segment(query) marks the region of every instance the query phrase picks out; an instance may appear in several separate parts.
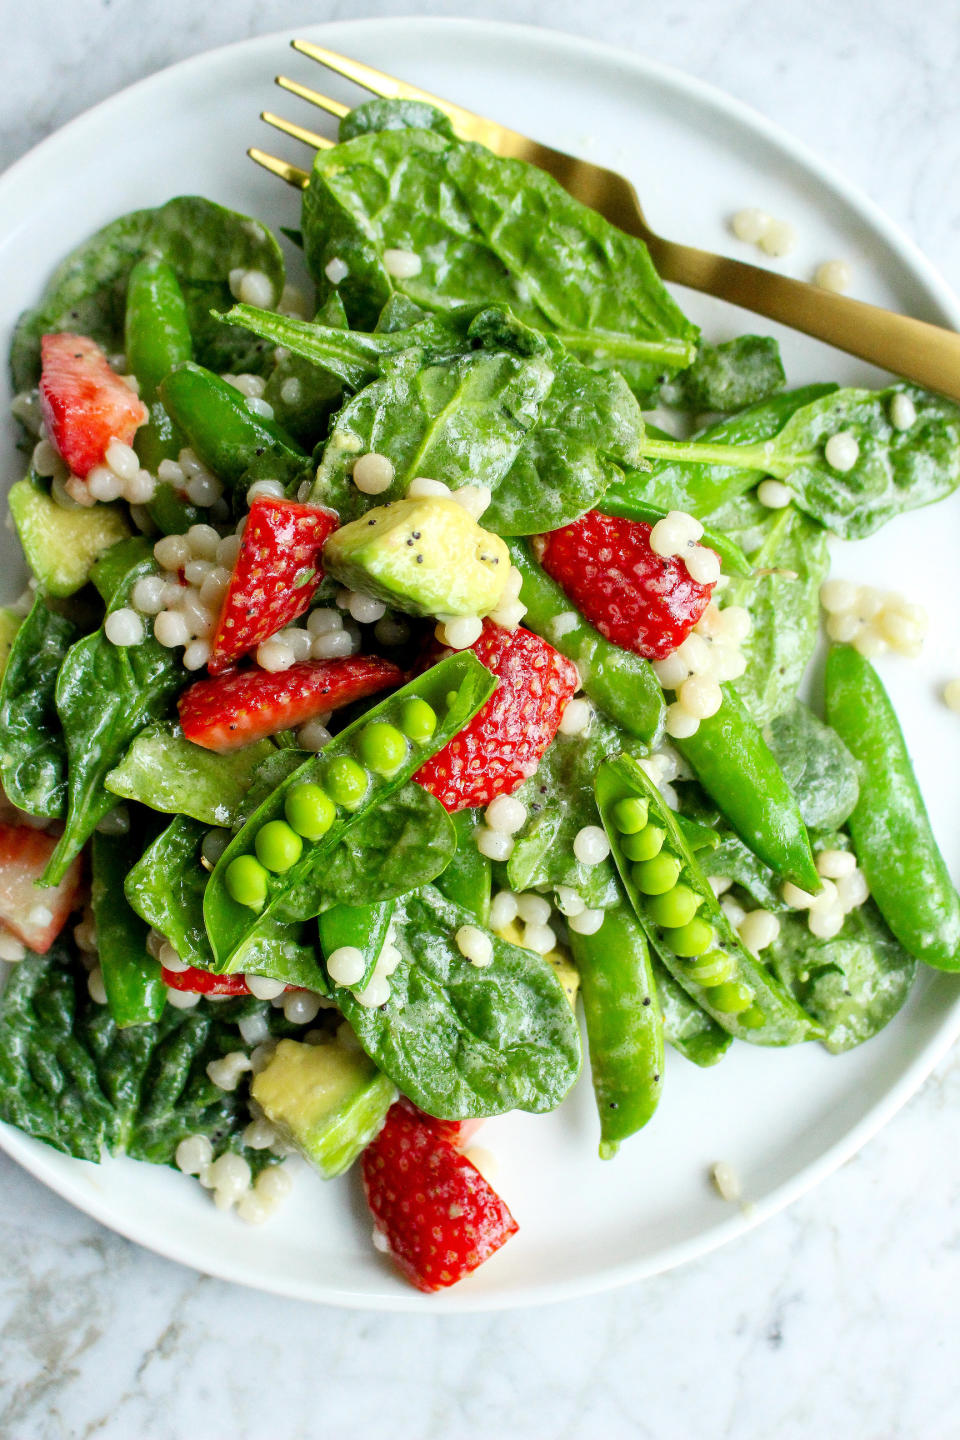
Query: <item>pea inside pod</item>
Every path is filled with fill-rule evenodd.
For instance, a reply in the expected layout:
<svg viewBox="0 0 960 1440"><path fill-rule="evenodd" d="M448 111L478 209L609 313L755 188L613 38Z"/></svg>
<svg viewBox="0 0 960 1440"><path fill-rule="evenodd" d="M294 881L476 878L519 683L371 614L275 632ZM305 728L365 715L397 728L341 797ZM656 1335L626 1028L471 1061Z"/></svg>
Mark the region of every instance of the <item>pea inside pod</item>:
<svg viewBox="0 0 960 1440"><path fill-rule="evenodd" d="M743 947L727 920L676 821L657 790L633 758L625 754L600 766L596 782L597 803L626 892L650 943L670 974L698 1004L730 1034L760 1045L783 1046L821 1037L822 1030L765 968ZM648 807L646 827L625 835L618 822L639 812L624 802L639 799ZM632 855L651 849L649 858L635 860ZM645 847L643 841L647 832L654 832Z"/></svg>

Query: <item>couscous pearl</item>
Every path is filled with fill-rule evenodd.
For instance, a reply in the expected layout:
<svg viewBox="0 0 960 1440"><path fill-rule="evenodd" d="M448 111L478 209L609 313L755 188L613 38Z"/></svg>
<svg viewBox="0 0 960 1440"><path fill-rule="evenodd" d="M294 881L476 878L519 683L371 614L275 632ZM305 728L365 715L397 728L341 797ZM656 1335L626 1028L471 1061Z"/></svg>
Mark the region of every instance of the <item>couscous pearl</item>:
<svg viewBox="0 0 960 1440"><path fill-rule="evenodd" d="M238 1022L238 1029L244 1043L252 1047L258 1046L269 1037L269 1022L265 1013L261 1012L256 1012L249 1015L243 1016Z"/></svg>
<svg viewBox="0 0 960 1440"><path fill-rule="evenodd" d="M65 469L63 460L49 440L45 438L37 442L32 453L32 458L31 462L34 470L40 477L45 478L62 475Z"/></svg>
<svg viewBox="0 0 960 1440"><path fill-rule="evenodd" d="M74 510L84 508L81 502L74 498L69 489L66 482L59 476L53 476L50 493L53 500L61 509ZM94 503L91 496L88 503ZM82 485L82 481L77 482Z"/></svg>
<svg viewBox="0 0 960 1440"><path fill-rule="evenodd" d="M146 505L154 498L156 491L156 483L153 476L146 470L140 469L134 477L126 482L124 494L127 501L134 507Z"/></svg>
<svg viewBox="0 0 960 1440"><path fill-rule="evenodd" d="M814 283L819 287L835 293L845 293L850 287L852 274L850 265L842 259L834 259L823 263L817 267L814 276Z"/></svg>
<svg viewBox="0 0 960 1440"><path fill-rule="evenodd" d="M215 626L215 617L201 602L195 590L188 589L180 601L179 609L190 632L191 638L206 638L212 634Z"/></svg>
<svg viewBox="0 0 960 1440"><path fill-rule="evenodd" d="M349 655L353 653L354 647L353 639L348 632L342 629L338 629L317 635L312 643L311 654L313 659L330 659Z"/></svg>
<svg viewBox="0 0 960 1440"><path fill-rule="evenodd" d="M196 671L206 666L210 658L212 651L209 639L193 639L184 649L182 660L185 669L189 671Z"/></svg>
<svg viewBox="0 0 960 1440"><path fill-rule="evenodd" d="M725 895L721 902L721 909L731 927L736 930L745 917L746 913L742 906L733 898Z"/></svg>
<svg viewBox="0 0 960 1440"><path fill-rule="evenodd" d="M391 277L399 279L413 278L419 275L422 269L422 262L420 256L409 250L398 248L386 248L383 253L383 260L384 268Z"/></svg>
<svg viewBox="0 0 960 1440"><path fill-rule="evenodd" d="M297 662L303 661L309 658L312 645L312 637L306 629L295 627L288 627L281 631L275 638L281 641L291 649Z"/></svg>
<svg viewBox="0 0 960 1440"><path fill-rule="evenodd" d="M192 559L192 548L185 535L169 535L163 537L154 544L154 557L163 570L175 573Z"/></svg>
<svg viewBox="0 0 960 1440"><path fill-rule="evenodd" d="M554 931L548 924L526 924L522 942L524 947L532 950L536 953L543 955L549 954L556 946L556 936Z"/></svg>
<svg viewBox="0 0 960 1440"><path fill-rule="evenodd" d="M502 832L493 831L485 826L478 826L475 832L475 841L478 851L487 858L492 860L505 861L509 858L514 848L514 841L510 836Z"/></svg>
<svg viewBox="0 0 960 1440"><path fill-rule="evenodd" d="M711 600L694 627L697 633L711 640L717 637L722 633L723 627L722 615L718 606Z"/></svg>
<svg viewBox="0 0 960 1440"><path fill-rule="evenodd" d="M86 475L86 484L89 495L99 502L109 503L119 498L123 494L124 483L119 476L106 466L96 466Z"/></svg>
<svg viewBox="0 0 960 1440"><path fill-rule="evenodd" d="M247 488L246 497L248 506L258 499L283 499L285 495L284 486L277 480L264 479L256 481Z"/></svg>
<svg viewBox="0 0 960 1440"><path fill-rule="evenodd" d="M714 1185L721 1199L730 1203L735 1203L740 1200L742 1193L742 1188L739 1176L732 1166L725 1162L717 1162L711 1168L711 1177Z"/></svg>
<svg viewBox="0 0 960 1440"><path fill-rule="evenodd" d="M260 397L253 396L246 399L245 403L248 410L252 413L265 419L272 420L275 414L273 406L266 400Z"/></svg>
<svg viewBox="0 0 960 1440"><path fill-rule="evenodd" d="M491 928L498 931L503 929L518 917L518 897L511 891L504 890L499 892L493 897L490 908L490 922Z"/></svg>
<svg viewBox="0 0 960 1440"><path fill-rule="evenodd" d="M212 1187L219 1191L232 1193L238 1196L249 1188L251 1177L250 1165L242 1156L228 1151L215 1160L210 1167L208 1178Z"/></svg>
<svg viewBox="0 0 960 1440"><path fill-rule="evenodd" d="M682 739L689 738L697 732L700 722L699 718L695 717L677 701L667 706L665 717L665 731L672 738Z"/></svg>
<svg viewBox="0 0 960 1440"><path fill-rule="evenodd" d="M527 607L520 600L511 600L504 602L494 611L490 612L490 619L505 629L515 630L523 619L527 611Z"/></svg>
<svg viewBox="0 0 960 1440"><path fill-rule="evenodd" d="M859 869L855 869L852 873L838 878L835 883L837 902L846 912L863 904L869 896L869 888L863 874Z"/></svg>
<svg viewBox="0 0 960 1440"><path fill-rule="evenodd" d="M604 914L603 910L587 908L578 914L570 916L567 923L570 930L580 935L591 935L597 932L603 924Z"/></svg>
<svg viewBox="0 0 960 1440"><path fill-rule="evenodd" d="M217 560L219 550L222 543L220 535L213 526L203 523L198 523L189 527L184 538L189 546L192 555L195 559L213 562Z"/></svg>
<svg viewBox="0 0 960 1440"><path fill-rule="evenodd" d="M555 640L561 639L566 635L577 629L581 622L578 613L574 611L565 611L555 616L550 625L551 634Z"/></svg>
<svg viewBox="0 0 960 1440"><path fill-rule="evenodd" d="M791 882L787 882L782 888L782 895L786 904L795 909L808 909L815 897Z"/></svg>
<svg viewBox="0 0 960 1440"><path fill-rule="evenodd" d="M515 599L519 597L523 583L523 576L519 569L515 566L511 565L507 575L507 579L504 586L503 595L504 600Z"/></svg>
<svg viewBox="0 0 960 1440"><path fill-rule="evenodd" d="M228 587L230 578L229 572L224 571L221 567L217 566L206 578L201 584L199 592L199 600L208 607L219 611Z"/></svg>
<svg viewBox="0 0 960 1440"><path fill-rule="evenodd" d="M691 672L690 667L676 651L661 660L653 662L653 669L658 682L664 689L675 689L687 679Z"/></svg>
<svg viewBox="0 0 960 1440"><path fill-rule="evenodd" d="M258 1150L271 1148L277 1137L277 1131L271 1122L261 1116L248 1123L242 1134L242 1143L249 1148Z"/></svg>
<svg viewBox="0 0 960 1440"><path fill-rule="evenodd" d="M523 802L507 795L499 795L486 807L484 819L491 830L513 834L523 826L527 819L527 810Z"/></svg>
<svg viewBox="0 0 960 1440"><path fill-rule="evenodd" d="M785 256L794 250L796 242L796 233L794 227L788 221L772 218L758 241L760 247L766 254L777 258Z"/></svg>
<svg viewBox="0 0 960 1440"><path fill-rule="evenodd" d="M858 593L858 587L852 582L840 579L832 579L824 582L820 587L819 596L821 606L830 614L846 612L852 608L857 601Z"/></svg>
<svg viewBox="0 0 960 1440"><path fill-rule="evenodd" d="M234 534L225 537L219 541L215 555L217 565L229 571L234 568L240 552L242 541L240 535Z"/></svg>
<svg viewBox="0 0 960 1440"><path fill-rule="evenodd" d="M707 879L714 896L718 898L727 892L731 887L733 883L730 877L715 875L709 875Z"/></svg>
<svg viewBox="0 0 960 1440"><path fill-rule="evenodd" d="M490 505L492 497L491 489L484 485L467 484L452 492L451 498L463 508L473 519L478 520Z"/></svg>
<svg viewBox="0 0 960 1440"><path fill-rule="evenodd" d="M838 902L838 895L834 882L828 878L823 877L820 891L812 897L809 906L810 911L826 911L836 906Z"/></svg>
<svg viewBox="0 0 960 1440"><path fill-rule="evenodd" d="M267 309L272 305L274 298L274 292L272 283L269 277L261 271L255 270L246 270L240 279L236 293L237 297L241 302L257 308Z"/></svg>
<svg viewBox="0 0 960 1440"><path fill-rule="evenodd" d="M879 618L878 627L882 638L894 649L901 653L912 654L922 647L925 630L900 612L888 610L883 612Z"/></svg>
<svg viewBox="0 0 960 1440"><path fill-rule="evenodd" d="M157 475L159 480L172 484L175 488L182 489L186 479L185 473L179 463L169 458L162 459L157 468Z"/></svg>
<svg viewBox="0 0 960 1440"><path fill-rule="evenodd" d="M98 1005L107 1005L107 995L101 968L97 966L90 973L87 978L87 987L90 998Z"/></svg>
<svg viewBox="0 0 960 1440"><path fill-rule="evenodd" d="M278 639L269 639L258 646L256 652L256 661L261 668L271 673L278 673L289 669L295 662L295 657L292 648Z"/></svg>
<svg viewBox="0 0 960 1440"><path fill-rule="evenodd" d="M182 960L174 946L167 941L163 941L159 948L159 952L156 958L163 967L173 973L181 973L190 968L188 964Z"/></svg>
<svg viewBox="0 0 960 1440"><path fill-rule="evenodd" d="M787 507L793 499L793 493L789 486L778 480L768 479L760 483L757 489L757 498L760 504L771 509L781 509Z"/></svg>
<svg viewBox="0 0 960 1440"><path fill-rule="evenodd" d="M236 1205L236 1216L245 1223L251 1225L257 1225L265 1223L271 1214L271 1207L266 1204L251 1190L241 1195Z"/></svg>
<svg viewBox="0 0 960 1440"><path fill-rule="evenodd" d="M568 917L579 915L586 909L586 904L581 895L573 887L560 885L556 890L556 904L561 913Z"/></svg>
<svg viewBox="0 0 960 1440"><path fill-rule="evenodd" d="M747 949L756 954L771 945L778 937L780 930L780 921L774 913L762 909L746 912L737 929L741 940Z"/></svg>
<svg viewBox="0 0 960 1440"><path fill-rule="evenodd" d="M351 615L359 624L372 624L382 618L386 609L385 603L363 592L351 592L348 608Z"/></svg>
<svg viewBox="0 0 960 1440"><path fill-rule="evenodd" d="M393 974L402 962L403 958L402 952L392 943L388 941L383 947L377 961L375 973L381 974L388 978Z"/></svg>
<svg viewBox="0 0 960 1440"><path fill-rule="evenodd" d="M855 436L849 432L843 431L832 436L827 440L824 451L827 462L834 470L843 473L850 471L856 464L860 453L859 444Z"/></svg>
<svg viewBox="0 0 960 1440"><path fill-rule="evenodd" d="M198 1175L203 1168L210 1165L213 1159L213 1147L208 1137L203 1135L192 1135L184 1138L178 1145L175 1152L175 1162L178 1169L185 1174Z"/></svg>
<svg viewBox="0 0 960 1440"><path fill-rule="evenodd" d="M64 483L63 488L68 498L78 506L87 508L91 507L96 503L96 499L89 491L85 481L74 475L70 475ZM12 519L8 523L8 528L12 528Z"/></svg>
<svg viewBox="0 0 960 1440"><path fill-rule="evenodd" d="M711 645L702 637L694 632L688 635L673 654L686 664L690 673L695 674L702 672L708 672L711 664Z"/></svg>
<svg viewBox="0 0 960 1440"><path fill-rule="evenodd" d="M285 994L283 1004L283 1012L287 1021L293 1024L309 1024L315 1019L320 1009L320 997L307 990L294 990Z"/></svg>
<svg viewBox="0 0 960 1440"><path fill-rule="evenodd" d="M678 702L687 713L699 720L708 718L717 713L723 703L723 696L720 686L716 681L701 675L693 675L682 684L678 692Z"/></svg>
<svg viewBox="0 0 960 1440"><path fill-rule="evenodd" d="M283 994L286 988L284 982L276 980L270 977L247 973L245 977L248 988L255 998L263 1000L272 1000Z"/></svg>
<svg viewBox="0 0 960 1440"><path fill-rule="evenodd" d="M816 855L816 868L819 875L835 880L853 873L857 866L856 857L852 852L835 849L825 849Z"/></svg>
<svg viewBox="0 0 960 1440"><path fill-rule="evenodd" d="M281 383L280 390L280 398L284 405L294 406L300 401L302 394L302 386L300 380L294 376L290 376ZM307 487L308 493L310 487L307 481Z"/></svg>
<svg viewBox="0 0 960 1440"><path fill-rule="evenodd" d="M125 443L113 437L107 446L104 458L108 467L123 480L131 480L136 476L140 468L140 463L136 452L132 447Z"/></svg>
<svg viewBox="0 0 960 1440"><path fill-rule="evenodd" d="M135 609L123 607L108 614L104 622L104 633L107 639L116 646L123 647L135 646L141 643L145 636L143 620Z"/></svg>
<svg viewBox="0 0 960 1440"><path fill-rule="evenodd" d="M349 273L349 268L345 262L339 257L334 256L324 267L324 272L331 284L337 285L343 281Z"/></svg>
<svg viewBox="0 0 960 1440"><path fill-rule="evenodd" d="M313 720L307 722L297 730L297 741L300 748L310 753L318 753L330 742L332 735L328 728L319 720Z"/></svg>
<svg viewBox="0 0 960 1440"><path fill-rule="evenodd" d="M822 939L831 939L839 933L844 923L844 913L840 906L823 910L810 910L808 922L808 928L815 937Z"/></svg>
<svg viewBox="0 0 960 1440"><path fill-rule="evenodd" d="M600 826L590 825L580 829L574 838L573 845L574 855L579 862L589 867L599 864L607 858L610 852L610 844L605 831Z"/></svg>
<svg viewBox="0 0 960 1440"><path fill-rule="evenodd" d="M375 973L363 989L356 992L356 998L363 1007L369 1009L378 1008L389 1001L391 990L389 980L382 976Z"/></svg>
<svg viewBox="0 0 960 1440"><path fill-rule="evenodd" d="M862 622L857 615L849 611L830 615L827 621L826 628L829 638L839 643L850 643L862 628Z"/></svg>
<svg viewBox="0 0 960 1440"><path fill-rule="evenodd" d="M752 631L752 620L749 612L744 606L732 605L724 608L720 611L721 633L724 639L732 643L741 643Z"/></svg>
<svg viewBox="0 0 960 1440"><path fill-rule="evenodd" d="M483 629L483 622L479 617L469 616L467 617L456 617L441 623L436 628L437 639L443 644L455 650L462 650L470 647L479 639Z"/></svg>
<svg viewBox="0 0 960 1440"><path fill-rule="evenodd" d="M280 1166L273 1166L262 1171L255 1184L256 1193L269 1203L275 1204L289 1195L293 1183L288 1170Z"/></svg>
<svg viewBox="0 0 960 1440"><path fill-rule="evenodd" d="M202 995L198 992L182 991L167 987L166 992L166 1002L174 1008L184 1010L196 1007L200 1002Z"/></svg>
<svg viewBox="0 0 960 1440"><path fill-rule="evenodd" d="M943 698L946 705L954 712L960 713L960 678L956 678L946 683L943 690Z"/></svg>
<svg viewBox="0 0 960 1440"><path fill-rule="evenodd" d="M862 628L853 638L852 643L857 652L866 658L873 659L882 654L886 646L882 637L872 629Z"/></svg>
<svg viewBox="0 0 960 1440"><path fill-rule="evenodd" d="M185 493L190 501L199 507L210 507L215 505L222 495L222 487L220 483L215 477L208 475L193 476L187 484Z"/></svg>
<svg viewBox="0 0 960 1440"><path fill-rule="evenodd" d="M213 1084L228 1093L235 1090L243 1073L251 1068L250 1058L243 1052L234 1050L218 1060L209 1062L206 1067L206 1073Z"/></svg>
<svg viewBox="0 0 960 1440"><path fill-rule="evenodd" d="M184 577L189 585L200 588L214 568L208 560L193 559L184 566Z"/></svg>
<svg viewBox="0 0 960 1440"><path fill-rule="evenodd" d="M732 217L730 223L731 229L736 238L751 244L758 244L767 231L771 223L771 216L760 208L748 207L735 213Z"/></svg>
<svg viewBox="0 0 960 1440"><path fill-rule="evenodd" d="M311 634L316 636L340 630L343 624L342 617L336 609L328 608L319 608L311 611L307 618L307 629Z"/></svg>
<svg viewBox="0 0 960 1440"><path fill-rule="evenodd" d="M569 735L576 735L583 734L589 729L593 715L593 710L589 702L580 698L574 698L568 704L560 721L559 730L563 733Z"/></svg>
<svg viewBox="0 0 960 1440"><path fill-rule="evenodd" d="M327 972L335 984L349 986L357 985L362 979L365 972L365 960L361 950L353 946L344 946L333 950L326 960Z"/></svg>
<svg viewBox="0 0 960 1440"><path fill-rule="evenodd" d="M891 400L889 413L891 425L898 431L904 431L909 429L915 424L917 417L916 407L911 397L903 392L897 392Z"/></svg>
<svg viewBox="0 0 960 1440"><path fill-rule="evenodd" d="M685 567L690 576L696 583L705 585L714 584L720 578L721 570L721 563L716 553L705 547L698 545L683 556Z"/></svg>
<svg viewBox="0 0 960 1440"><path fill-rule="evenodd" d="M719 683L724 683L738 679L743 675L747 667L747 660L741 651L733 645L728 645L721 642L714 645L712 658L711 677Z"/></svg>
<svg viewBox="0 0 960 1440"><path fill-rule="evenodd" d="M461 954L474 965L481 968L489 966L493 959L493 945L488 935L484 931L473 925L463 925L456 931L455 942Z"/></svg>
<svg viewBox="0 0 960 1440"><path fill-rule="evenodd" d="M650 547L655 554L666 557L681 553L686 547L699 541L703 533L703 524L685 512L671 511L652 527L649 538Z"/></svg>
<svg viewBox="0 0 960 1440"><path fill-rule="evenodd" d="M410 483L407 490L407 498L429 498L433 497L450 498L451 494L449 487L443 482L426 477L415 477Z"/></svg>
<svg viewBox="0 0 960 1440"><path fill-rule="evenodd" d="M10 963L18 963L26 957L26 947L18 938L8 931L0 929L0 960ZM75 927L74 935L75 939L82 926Z"/></svg>
<svg viewBox="0 0 960 1440"><path fill-rule="evenodd" d="M352 474L353 483L361 493L375 495L383 493L392 484L395 474L395 469L389 458L376 452L370 452L359 457L354 464Z"/></svg>
<svg viewBox="0 0 960 1440"><path fill-rule="evenodd" d="M552 911L551 904L545 897L534 892L523 892L516 897L517 905L517 915L525 924L544 925L549 921Z"/></svg>

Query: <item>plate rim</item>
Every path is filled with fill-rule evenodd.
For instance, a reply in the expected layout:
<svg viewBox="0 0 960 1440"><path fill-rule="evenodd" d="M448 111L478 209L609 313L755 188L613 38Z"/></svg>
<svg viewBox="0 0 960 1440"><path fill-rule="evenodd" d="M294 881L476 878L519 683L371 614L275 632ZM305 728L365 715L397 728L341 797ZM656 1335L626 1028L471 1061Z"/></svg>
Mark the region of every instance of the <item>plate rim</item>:
<svg viewBox="0 0 960 1440"><path fill-rule="evenodd" d="M665 1272L703 1256L755 1228L830 1176L876 1135L918 1090L960 1035L960 995L945 1010L936 1029L895 1081L846 1134L753 1206L749 1214L737 1213L718 1225L640 1259L623 1259L582 1276L490 1293L454 1289L429 1296L399 1290L374 1296L334 1287L310 1277L300 1281L280 1275L273 1284L261 1275L247 1275L242 1254L210 1265L199 1264L190 1244L174 1235L157 1237L148 1220L142 1227L133 1219L118 1219L86 1182L88 1162L76 1160L68 1170L62 1164L69 1158L0 1122L0 1148L47 1188L113 1232L197 1272L287 1298L357 1310L435 1314L494 1312L556 1303L609 1291ZM482 31L488 37L517 35L552 52L632 71L639 80L652 80L720 111L784 153L867 220L912 279L918 280L946 322L960 329L960 298L918 244L865 192L806 144L745 102L705 80L662 61L600 41L550 27L467 17L409 15L385 18L348 19L283 28L207 50L175 62L120 89L66 122L10 165L0 176L0 213L38 156L49 164L93 118L131 96L168 83L172 73L189 74L238 52L265 49L295 35L330 42L335 32L373 30Z"/></svg>

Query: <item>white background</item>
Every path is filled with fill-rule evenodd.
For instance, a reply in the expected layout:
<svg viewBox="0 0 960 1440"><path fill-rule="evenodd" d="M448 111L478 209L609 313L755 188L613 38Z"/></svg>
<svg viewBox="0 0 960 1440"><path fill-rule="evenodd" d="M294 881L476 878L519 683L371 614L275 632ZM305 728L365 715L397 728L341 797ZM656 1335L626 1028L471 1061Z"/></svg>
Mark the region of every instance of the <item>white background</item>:
<svg viewBox="0 0 960 1440"><path fill-rule="evenodd" d="M637 1436L668 1440L787 1440L841 1436L859 1440L946 1440L960 1432L956 1326L960 1314L957 1131L960 1065L944 1065L919 1096L864 1153L813 1195L729 1248L686 1269L606 1297L513 1314L457 1317L378 1316L332 1311L264 1297L201 1277L136 1249L72 1210L0 1156L0 1437L98 1437L108 1440L262 1436L454 1440L474 1434L583 1440ZM960 110L956 82L960 37L955 0L873 0L653 3L420 4L421 12L542 23L630 48L705 78L745 100L828 157L912 234L953 283L960 287ZM2 6L6 61L0 97L0 164L7 164L65 120L144 74L206 48L267 31L365 14L402 15L409 4L289 4L255 0L38 0Z"/></svg>

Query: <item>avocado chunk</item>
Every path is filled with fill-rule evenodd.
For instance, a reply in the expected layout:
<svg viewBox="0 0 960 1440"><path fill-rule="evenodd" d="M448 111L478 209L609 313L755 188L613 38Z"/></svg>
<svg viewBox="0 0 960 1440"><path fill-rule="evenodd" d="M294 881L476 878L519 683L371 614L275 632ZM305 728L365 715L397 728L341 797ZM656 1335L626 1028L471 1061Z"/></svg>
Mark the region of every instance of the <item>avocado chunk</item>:
<svg viewBox="0 0 960 1440"><path fill-rule="evenodd" d="M0 607L0 679L5 671L14 638L22 622L22 616L16 614L12 609Z"/></svg>
<svg viewBox="0 0 960 1440"><path fill-rule="evenodd" d="M335 531L324 546L323 562L326 572L353 590L367 593L395 608L418 616L482 616L497 608L503 596L510 567L509 551L501 538L483 529L455 500L438 497L399 500L370 510L363 516Z"/></svg>
<svg viewBox="0 0 960 1440"><path fill-rule="evenodd" d="M14 485L9 494L9 507L28 563L34 575L49 594L65 598L85 585L94 562L113 545L131 536L131 530L121 510L111 505L99 504L89 507L66 509L57 504L41 486L25 478Z"/></svg>
<svg viewBox="0 0 960 1440"><path fill-rule="evenodd" d="M361 1051L338 1041L314 1045L283 1039L267 1065L254 1079L250 1091L269 1119L327 1180L344 1172L379 1131L389 1108L397 1096L396 1088Z"/></svg>

